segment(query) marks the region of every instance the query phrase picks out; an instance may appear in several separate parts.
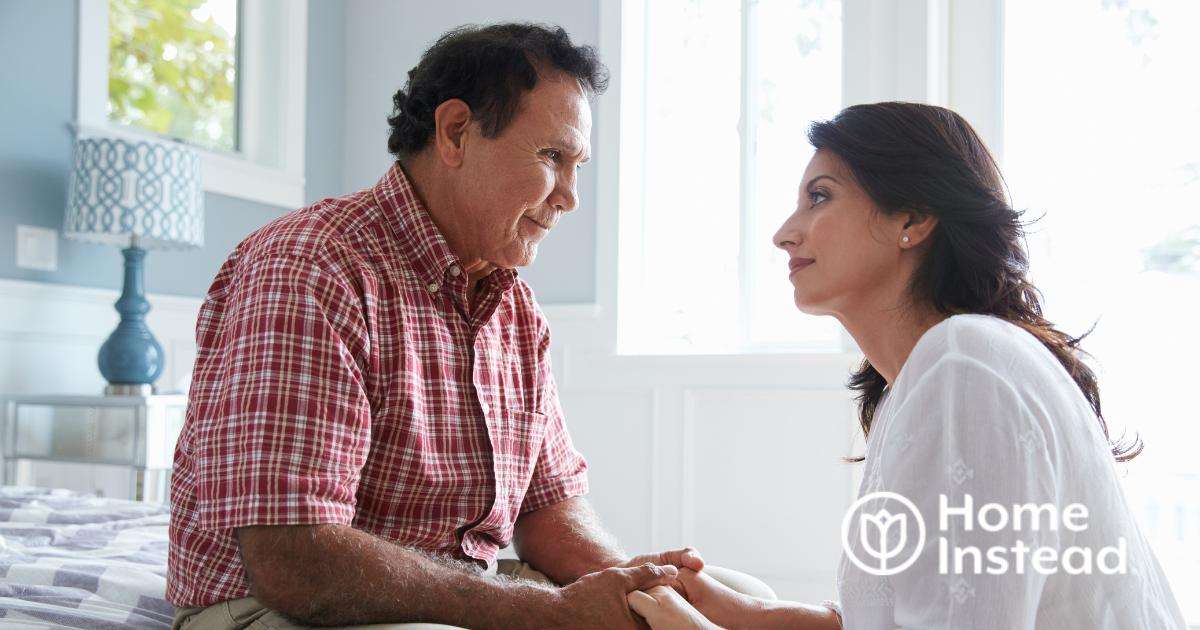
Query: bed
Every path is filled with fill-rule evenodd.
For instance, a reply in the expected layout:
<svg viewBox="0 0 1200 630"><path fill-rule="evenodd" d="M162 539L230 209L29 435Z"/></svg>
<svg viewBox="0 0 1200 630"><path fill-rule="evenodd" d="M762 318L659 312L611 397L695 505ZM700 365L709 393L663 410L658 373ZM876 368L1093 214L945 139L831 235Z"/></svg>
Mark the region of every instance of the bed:
<svg viewBox="0 0 1200 630"><path fill-rule="evenodd" d="M77 628L103 630L123 628L166 629L171 626L175 609L164 599L169 515L163 504L101 498L64 490L24 487L0 486L0 628L38 630L54 628Z"/></svg>

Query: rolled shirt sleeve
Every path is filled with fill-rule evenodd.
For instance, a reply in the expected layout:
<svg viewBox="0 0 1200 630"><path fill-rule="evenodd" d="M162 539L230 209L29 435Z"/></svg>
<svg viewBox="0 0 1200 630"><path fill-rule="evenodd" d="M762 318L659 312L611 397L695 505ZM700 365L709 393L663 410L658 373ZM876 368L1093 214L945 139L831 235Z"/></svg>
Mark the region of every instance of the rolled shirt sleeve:
<svg viewBox="0 0 1200 630"><path fill-rule="evenodd" d="M211 404L220 411L198 416L195 466L198 490L198 519L201 529L216 530L255 525L293 525L331 522L349 524L353 518L359 476L370 447L371 416L362 369L368 349L360 304L352 292L310 260L292 256L269 256L242 266L228 303L219 364L224 371Z"/></svg>

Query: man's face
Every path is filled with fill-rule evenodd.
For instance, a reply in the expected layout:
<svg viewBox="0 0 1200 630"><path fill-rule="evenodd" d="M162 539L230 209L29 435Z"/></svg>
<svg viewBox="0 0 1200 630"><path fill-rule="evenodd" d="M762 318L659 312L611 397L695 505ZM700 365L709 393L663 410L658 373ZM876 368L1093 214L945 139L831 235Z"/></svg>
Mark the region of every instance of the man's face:
<svg viewBox="0 0 1200 630"><path fill-rule="evenodd" d="M456 202L456 214L465 224L460 226L465 247L474 251L455 252L463 259L476 258L501 268L512 268L531 264L536 256L538 244L556 224L563 213L573 211L578 205L576 190L577 172L581 164L590 158L591 113L587 100L576 80L558 72L549 72L541 75L535 88L523 96L518 112L510 124L495 138L483 138L477 125L472 125L469 142L464 152Z"/></svg>

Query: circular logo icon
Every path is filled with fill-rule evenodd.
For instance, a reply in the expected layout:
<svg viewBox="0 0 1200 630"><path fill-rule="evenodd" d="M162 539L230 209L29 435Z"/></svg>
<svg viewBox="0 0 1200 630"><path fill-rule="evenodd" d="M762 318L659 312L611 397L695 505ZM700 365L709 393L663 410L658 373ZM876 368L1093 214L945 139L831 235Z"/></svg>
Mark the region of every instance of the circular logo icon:
<svg viewBox="0 0 1200 630"><path fill-rule="evenodd" d="M925 524L919 511L913 503L902 495L891 492L875 492L860 497L848 510L842 524L842 542L844 551L854 564L868 573L879 576L895 575L912 565L919 556L925 542ZM872 513L859 510L871 501L896 501L903 508L890 511L884 507ZM910 555L898 563L894 561L908 545L910 526L910 514L917 531L917 540ZM851 541L850 531L854 528L856 515L858 538L863 553L869 558L859 558Z"/></svg>

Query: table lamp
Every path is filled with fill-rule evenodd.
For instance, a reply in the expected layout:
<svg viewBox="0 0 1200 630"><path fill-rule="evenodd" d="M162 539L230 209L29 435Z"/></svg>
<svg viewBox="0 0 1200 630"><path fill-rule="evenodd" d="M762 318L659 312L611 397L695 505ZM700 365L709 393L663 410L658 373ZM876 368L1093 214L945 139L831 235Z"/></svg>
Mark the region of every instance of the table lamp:
<svg viewBox="0 0 1200 630"><path fill-rule="evenodd" d="M64 237L121 247L124 258L124 289L114 307L121 316L118 326L99 349L98 366L107 383L106 395L149 395L164 366L163 350L145 324L145 315L151 308L145 297L143 266L147 249L193 249L203 246L203 212L202 165L200 153L182 144L105 138L81 138L75 142L65 221Z"/></svg>

